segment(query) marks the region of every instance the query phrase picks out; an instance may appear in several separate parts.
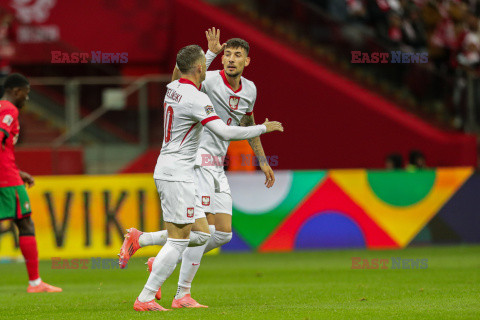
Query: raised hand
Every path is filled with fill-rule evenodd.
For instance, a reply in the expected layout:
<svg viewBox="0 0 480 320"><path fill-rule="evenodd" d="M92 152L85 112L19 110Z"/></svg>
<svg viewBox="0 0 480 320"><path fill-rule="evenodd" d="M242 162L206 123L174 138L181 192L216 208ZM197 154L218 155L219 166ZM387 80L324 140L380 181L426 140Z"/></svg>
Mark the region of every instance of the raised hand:
<svg viewBox="0 0 480 320"><path fill-rule="evenodd" d="M226 45L226 43L220 44L220 29L215 29L217 28L214 27L210 28L206 31L205 32L208 43L208 49L213 52L213 53L218 54L223 51Z"/></svg>
<svg viewBox="0 0 480 320"><path fill-rule="evenodd" d="M267 129L266 133L268 133L274 131L278 131L282 132L284 131L283 127L281 123L276 121L270 121L269 122L268 117L263 124L264 125L265 125Z"/></svg>

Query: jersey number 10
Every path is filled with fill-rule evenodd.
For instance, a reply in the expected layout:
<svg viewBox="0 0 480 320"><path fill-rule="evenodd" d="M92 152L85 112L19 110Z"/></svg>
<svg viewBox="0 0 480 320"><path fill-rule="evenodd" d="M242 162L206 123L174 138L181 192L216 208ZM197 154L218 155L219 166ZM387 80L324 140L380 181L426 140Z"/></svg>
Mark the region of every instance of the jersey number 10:
<svg viewBox="0 0 480 320"><path fill-rule="evenodd" d="M164 123L164 144L168 143L171 139L171 131L173 123L173 119L174 115L173 108L169 105L167 109L167 105L168 104L164 103L165 114Z"/></svg>

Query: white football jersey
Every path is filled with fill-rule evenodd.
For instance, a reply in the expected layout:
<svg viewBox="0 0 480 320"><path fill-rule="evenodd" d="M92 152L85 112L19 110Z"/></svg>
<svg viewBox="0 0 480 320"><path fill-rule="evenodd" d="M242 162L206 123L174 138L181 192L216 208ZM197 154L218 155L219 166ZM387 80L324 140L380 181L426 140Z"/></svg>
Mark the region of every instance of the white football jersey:
<svg viewBox="0 0 480 320"><path fill-rule="evenodd" d="M208 122L219 118L216 114L211 102L207 95L197 89L194 83L185 79L180 79L167 85L167 91L164 102L164 138L162 147L157 162L154 173L154 178L169 181L177 181L194 182L194 166L200 140L203 130L203 126Z"/></svg>
<svg viewBox="0 0 480 320"><path fill-rule="evenodd" d="M205 80L202 84L201 91L206 93L213 104L216 113L227 125L238 126L243 116L252 114L257 94L256 86L253 82L241 77L240 87L237 91L233 91L224 74L224 70L208 71ZM201 166L206 157L213 157L216 159L221 159L226 156L229 144L229 141L224 141L219 138L211 131L206 128L200 140L200 145L197 157L196 165ZM209 166L209 168L219 171L223 171L223 165L220 161L216 161L218 165Z"/></svg>

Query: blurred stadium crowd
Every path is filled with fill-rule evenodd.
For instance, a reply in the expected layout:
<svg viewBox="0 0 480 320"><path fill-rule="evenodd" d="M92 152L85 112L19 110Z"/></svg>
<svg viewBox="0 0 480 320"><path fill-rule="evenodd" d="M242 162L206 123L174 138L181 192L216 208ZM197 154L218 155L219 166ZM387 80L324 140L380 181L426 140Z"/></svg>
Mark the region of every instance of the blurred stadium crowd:
<svg viewBox="0 0 480 320"><path fill-rule="evenodd" d="M430 61L440 70L449 72L460 66L478 68L480 60L480 30L479 25L480 1L472 0L459 1L455 0L374 0L318 1L312 0L313 3L326 9L332 17L344 22L358 22L373 30L379 38L389 42L390 46L395 47L403 51L421 51L428 50Z"/></svg>
<svg viewBox="0 0 480 320"><path fill-rule="evenodd" d="M10 72L10 60L15 52L14 47L13 40L13 35L11 25L14 18L12 14L7 12L2 12L0 7L0 77L4 77L6 75Z"/></svg>
<svg viewBox="0 0 480 320"><path fill-rule="evenodd" d="M474 0L293 0L276 1L270 0L251 0L248 5L236 3L254 17L258 15L261 23L287 36L283 38L296 40L299 44L312 49L313 55L329 62L333 60L344 69L357 68L358 72L364 74L358 80L374 89L379 90L415 111L426 119L441 123L447 127L476 132L480 121L479 113L480 100L478 79L480 63L480 1ZM365 52L388 52L392 51L413 52L428 52L428 65L366 66L349 66L351 58L350 52L358 50ZM472 101L468 101L468 85L474 93ZM473 79L468 84L468 72Z"/></svg>
<svg viewBox="0 0 480 320"><path fill-rule="evenodd" d="M309 3L321 9L331 18L340 23L353 25L365 32L374 34L379 39L384 41L393 49L398 49L404 51L423 51L428 50L430 59L439 70L450 71L459 66L464 66L478 68L480 60L480 29L479 25L480 7L480 1L474 0L342 0L308 0ZM281 19L293 13L297 15L298 20L302 20L304 16L302 5L302 1L286 1L258 0L257 4L260 11L267 11L272 15Z"/></svg>

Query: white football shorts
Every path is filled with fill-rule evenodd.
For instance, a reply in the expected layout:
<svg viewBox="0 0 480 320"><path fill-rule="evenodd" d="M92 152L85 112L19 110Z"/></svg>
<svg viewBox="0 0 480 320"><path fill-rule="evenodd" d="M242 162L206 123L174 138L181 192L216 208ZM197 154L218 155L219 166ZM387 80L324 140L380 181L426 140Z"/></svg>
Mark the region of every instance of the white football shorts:
<svg viewBox="0 0 480 320"><path fill-rule="evenodd" d="M228 180L224 171L218 171L212 170L206 167L196 166L195 169L196 181L198 185L198 192L203 210L206 213L210 213L214 214L219 213L224 213L232 215L232 200L230 188L228 182Z"/></svg>
<svg viewBox="0 0 480 320"><path fill-rule="evenodd" d="M194 223L196 219L204 218L205 214L201 205L195 182L170 181L155 179L155 183L160 197L164 221L177 224L190 224Z"/></svg>

